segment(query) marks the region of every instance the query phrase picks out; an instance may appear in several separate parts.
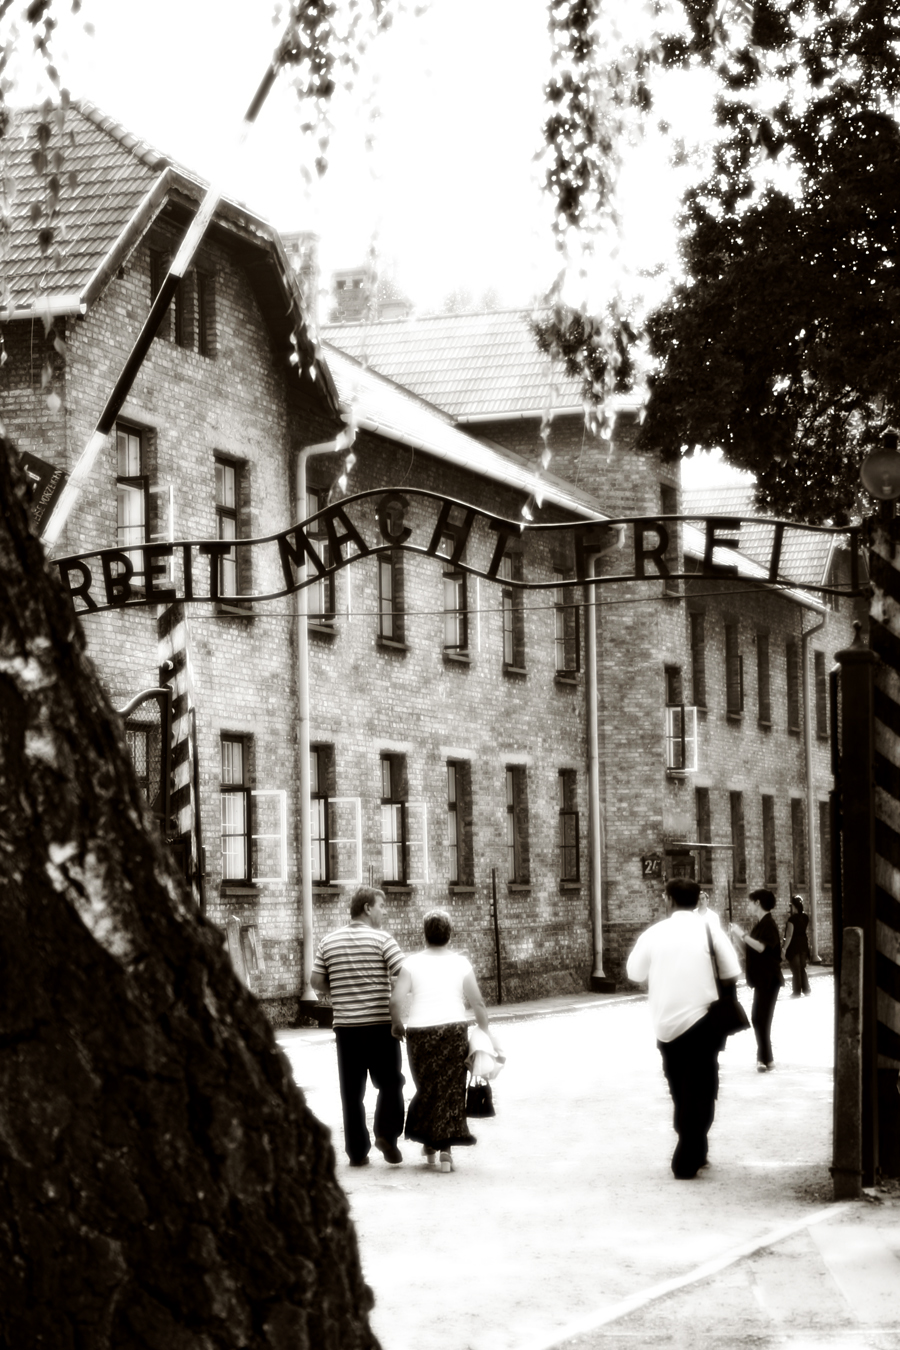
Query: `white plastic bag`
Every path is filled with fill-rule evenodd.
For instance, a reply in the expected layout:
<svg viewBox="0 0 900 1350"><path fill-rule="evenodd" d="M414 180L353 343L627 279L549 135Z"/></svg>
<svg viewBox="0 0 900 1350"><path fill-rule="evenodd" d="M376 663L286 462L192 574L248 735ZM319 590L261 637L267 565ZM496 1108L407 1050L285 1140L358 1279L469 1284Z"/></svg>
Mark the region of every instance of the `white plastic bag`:
<svg viewBox="0 0 900 1350"><path fill-rule="evenodd" d="M474 1079L492 1080L498 1075L505 1062L505 1056L496 1049L490 1036L475 1024L468 1028L468 1045L469 1051L466 1061L467 1066Z"/></svg>

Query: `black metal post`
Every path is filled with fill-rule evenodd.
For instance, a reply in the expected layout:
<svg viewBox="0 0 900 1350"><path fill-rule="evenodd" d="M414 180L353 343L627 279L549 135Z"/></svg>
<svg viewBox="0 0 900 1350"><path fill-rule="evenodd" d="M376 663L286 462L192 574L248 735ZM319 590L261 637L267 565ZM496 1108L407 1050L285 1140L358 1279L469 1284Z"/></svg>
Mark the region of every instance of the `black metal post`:
<svg viewBox="0 0 900 1350"><path fill-rule="evenodd" d="M838 970L841 964L837 953L846 927L861 929L863 938L861 1019L862 1023L862 1060L861 1147L862 1185L873 1186L878 1165L876 1026L877 1022L875 900L874 675L876 655L862 643L858 630L852 646L834 654L840 666L840 788L841 860L840 893L841 925L833 933ZM836 981L836 998L841 985Z"/></svg>
<svg viewBox="0 0 900 1350"><path fill-rule="evenodd" d="M492 868L492 908L495 944L496 972L498 1005L503 1003L500 941L496 876L496 868Z"/></svg>

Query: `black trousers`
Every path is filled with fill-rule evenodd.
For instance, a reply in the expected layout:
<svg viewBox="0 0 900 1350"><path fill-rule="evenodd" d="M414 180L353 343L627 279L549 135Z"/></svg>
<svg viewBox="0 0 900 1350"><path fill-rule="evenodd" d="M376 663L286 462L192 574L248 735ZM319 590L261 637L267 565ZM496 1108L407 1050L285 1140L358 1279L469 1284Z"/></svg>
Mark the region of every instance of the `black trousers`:
<svg viewBox="0 0 900 1350"><path fill-rule="evenodd" d="M707 1160L709 1131L713 1122L719 1083L718 1058L720 1043L711 1031L708 1018L704 1017L680 1036L669 1042L657 1042L673 1103L673 1122L678 1140L671 1162L672 1172L680 1179L692 1178Z"/></svg>
<svg viewBox="0 0 900 1350"><path fill-rule="evenodd" d="M806 953L799 953L788 958L788 962L792 973L792 991L793 995L811 994L807 970L808 957Z"/></svg>
<svg viewBox="0 0 900 1350"><path fill-rule="evenodd" d="M759 1063L769 1065L774 1061L771 1043L771 1029L776 1001L782 985L778 983L754 988L751 1015L751 1021L757 1041L757 1059Z"/></svg>
<svg viewBox="0 0 900 1350"><path fill-rule="evenodd" d="M371 1143L365 1116L364 1099L369 1075L378 1093L374 1117L375 1136L395 1145L404 1123L403 1078L400 1042L392 1036L390 1022L352 1027L335 1027L338 1067L342 1104L346 1154L352 1162L360 1162L368 1155Z"/></svg>

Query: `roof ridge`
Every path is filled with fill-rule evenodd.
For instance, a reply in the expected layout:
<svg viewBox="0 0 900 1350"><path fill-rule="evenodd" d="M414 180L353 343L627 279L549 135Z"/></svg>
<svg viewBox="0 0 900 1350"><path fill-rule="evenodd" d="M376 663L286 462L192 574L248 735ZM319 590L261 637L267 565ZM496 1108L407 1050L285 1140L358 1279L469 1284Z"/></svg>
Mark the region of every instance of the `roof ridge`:
<svg viewBox="0 0 900 1350"><path fill-rule="evenodd" d="M534 313L535 309L523 306L516 306L495 310L474 310L451 314L441 313L427 313L372 320L367 323L363 321L335 322L322 325L323 328L386 328L392 325L411 324L429 320L455 320L479 317L518 315L526 316Z"/></svg>
<svg viewBox="0 0 900 1350"><path fill-rule="evenodd" d="M160 172L167 167L177 167L172 159L146 141L130 132L112 116L106 113L97 105L85 99L72 100L70 106L121 145L123 149L131 153L149 168Z"/></svg>

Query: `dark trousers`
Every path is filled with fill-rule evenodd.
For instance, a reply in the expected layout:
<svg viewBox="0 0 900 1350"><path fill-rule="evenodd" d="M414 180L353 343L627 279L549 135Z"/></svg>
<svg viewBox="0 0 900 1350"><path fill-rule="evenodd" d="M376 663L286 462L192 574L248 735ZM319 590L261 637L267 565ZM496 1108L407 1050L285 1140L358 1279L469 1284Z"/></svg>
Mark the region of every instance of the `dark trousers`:
<svg viewBox="0 0 900 1350"><path fill-rule="evenodd" d="M808 957L806 953L799 953L789 957L788 961L792 975L792 993L796 996L803 994L810 994L810 987L806 969Z"/></svg>
<svg viewBox="0 0 900 1350"><path fill-rule="evenodd" d="M771 1029L775 1006L781 986L779 983L754 988L751 1015L751 1021L756 1037L758 1062L767 1065L773 1063L773 1055L771 1043Z"/></svg>
<svg viewBox="0 0 900 1350"><path fill-rule="evenodd" d="M374 1117L375 1136L395 1145L404 1123L403 1078L400 1043L392 1036L390 1023L335 1028L335 1033L346 1152L351 1162L360 1162L368 1155L371 1142L365 1119L364 1098L369 1074L378 1093Z"/></svg>
<svg viewBox="0 0 900 1350"><path fill-rule="evenodd" d="M680 1179L692 1178L707 1159L709 1130L713 1122L718 1091L718 1056L720 1045L712 1033L706 1016L680 1036L669 1042L657 1042L674 1107L673 1122L678 1140L671 1162L673 1174Z"/></svg>

